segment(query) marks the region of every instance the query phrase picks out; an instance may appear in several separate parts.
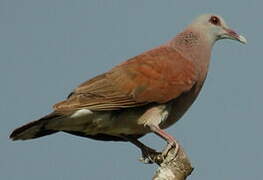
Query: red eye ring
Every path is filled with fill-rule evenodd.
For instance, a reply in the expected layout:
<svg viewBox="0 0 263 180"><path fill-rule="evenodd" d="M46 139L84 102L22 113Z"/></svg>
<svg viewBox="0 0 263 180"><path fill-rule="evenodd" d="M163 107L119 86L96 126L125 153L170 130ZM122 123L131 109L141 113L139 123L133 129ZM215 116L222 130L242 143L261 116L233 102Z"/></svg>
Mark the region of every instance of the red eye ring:
<svg viewBox="0 0 263 180"><path fill-rule="evenodd" d="M210 23L216 25L220 25L221 23L220 24L220 19L219 18L215 16L211 16L211 18L209 20Z"/></svg>

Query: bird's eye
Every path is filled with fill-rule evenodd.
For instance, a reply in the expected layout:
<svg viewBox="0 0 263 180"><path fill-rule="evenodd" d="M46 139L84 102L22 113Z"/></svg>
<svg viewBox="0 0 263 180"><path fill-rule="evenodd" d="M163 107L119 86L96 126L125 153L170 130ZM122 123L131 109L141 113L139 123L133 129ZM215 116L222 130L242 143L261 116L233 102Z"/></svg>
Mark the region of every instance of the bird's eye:
<svg viewBox="0 0 263 180"><path fill-rule="evenodd" d="M218 17L214 16L212 16L209 20L210 23L216 25L220 25L220 19Z"/></svg>

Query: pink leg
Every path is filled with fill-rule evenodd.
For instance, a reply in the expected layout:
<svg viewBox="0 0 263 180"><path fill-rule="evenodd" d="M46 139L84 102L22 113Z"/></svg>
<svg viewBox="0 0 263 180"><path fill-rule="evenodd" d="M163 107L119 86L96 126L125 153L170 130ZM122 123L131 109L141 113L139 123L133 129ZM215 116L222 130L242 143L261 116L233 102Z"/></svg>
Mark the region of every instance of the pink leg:
<svg viewBox="0 0 263 180"><path fill-rule="evenodd" d="M168 144L167 145L164 150L162 154L165 156L166 156L172 147L176 147L175 150L175 156L176 156L179 150L179 144L174 137L170 135L163 130L158 127L159 126L152 125L148 125L151 130L156 134L162 138L167 141Z"/></svg>

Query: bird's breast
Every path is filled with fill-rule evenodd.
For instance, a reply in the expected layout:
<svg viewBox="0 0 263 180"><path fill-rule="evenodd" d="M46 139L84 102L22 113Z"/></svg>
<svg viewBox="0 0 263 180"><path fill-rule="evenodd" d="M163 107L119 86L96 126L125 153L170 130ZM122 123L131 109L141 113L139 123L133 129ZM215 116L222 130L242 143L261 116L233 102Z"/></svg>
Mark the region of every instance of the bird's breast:
<svg viewBox="0 0 263 180"><path fill-rule="evenodd" d="M189 91L185 93L184 93L175 99L171 100L171 108L169 114L169 115L166 120L161 123L160 126L162 129L167 128L173 124L181 118L184 114L190 107L193 103L197 97L202 87L202 83L196 85Z"/></svg>

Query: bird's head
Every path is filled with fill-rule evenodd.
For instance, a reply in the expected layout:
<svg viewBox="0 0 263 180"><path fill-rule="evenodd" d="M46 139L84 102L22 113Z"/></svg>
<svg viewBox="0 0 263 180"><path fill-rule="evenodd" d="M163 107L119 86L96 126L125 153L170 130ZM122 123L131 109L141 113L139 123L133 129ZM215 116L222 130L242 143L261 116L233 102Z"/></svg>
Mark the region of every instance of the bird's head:
<svg viewBox="0 0 263 180"><path fill-rule="evenodd" d="M190 26L198 29L202 31L211 42L212 44L216 41L222 39L230 39L238 41L245 44L247 41L245 37L238 34L233 30L229 28L222 17L217 15L211 14L203 14L194 20L193 22Z"/></svg>

